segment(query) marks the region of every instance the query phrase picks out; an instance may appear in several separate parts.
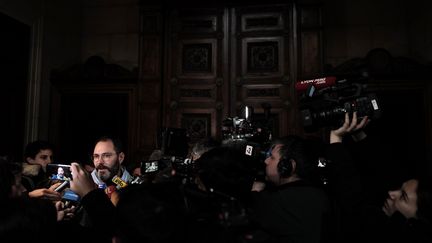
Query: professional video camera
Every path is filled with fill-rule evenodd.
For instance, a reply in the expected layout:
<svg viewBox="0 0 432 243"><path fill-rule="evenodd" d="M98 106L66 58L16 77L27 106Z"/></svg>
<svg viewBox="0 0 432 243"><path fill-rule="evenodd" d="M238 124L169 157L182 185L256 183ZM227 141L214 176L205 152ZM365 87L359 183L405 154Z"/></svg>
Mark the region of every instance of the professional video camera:
<svg viewBox="0 0 432 243"><path fill-rule="evenodd" d="M268 124L261 124L254 120L254 109L249 106L244 106L241 110L241 117L229 117L223 120L222 127L222 134L223 140L229 139L238 140L246 140L251 141L262 144L267 142L271 140L271 130ZM270 112L271 106L267 103L263 103L262 106L264 109L265 121L268 122L270 116Z"/></svg>
<svg viewBox="0 0 432 243"><path fill-rule="evenodd" d="M335 77L320 78L300 81L296 83L295 87L299 95L300 107L300 111L303 125L306 131L315 131L322 127L329 126L336 127L342 125L344 121L345 113L357 112L357 117L360 119L367 115L371 120L378 119L381 115L381 111L376 94L372 93L366 92L366 85L355 81L362 81L359 79L355 80L339 79Z"/></svg>
<svg viewBox="0 0 432 243"><path fill-rule="evenodd" d="M241 117L229 117L223 121L222 128L222 136L223 138L222 145L227 146L234 147L244 152L245 155L250 156L252 162L256 164L257 175L256 175L257 179L264 179L264 169L265 165L264 162L268 148L272 138L272 132L269 123L271 106L267 103L260 104L264 110L264 118L261 122L254 120L254 111L252 107L248 106L244 106L241 110Z"/></svg>

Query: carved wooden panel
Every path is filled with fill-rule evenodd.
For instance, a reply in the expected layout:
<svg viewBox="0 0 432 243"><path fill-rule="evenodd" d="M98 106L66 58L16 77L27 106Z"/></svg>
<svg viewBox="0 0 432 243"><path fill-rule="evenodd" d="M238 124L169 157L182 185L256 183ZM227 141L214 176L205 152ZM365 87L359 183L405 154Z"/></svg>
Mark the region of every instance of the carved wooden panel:
<svg viewBox="0 0 432 243"><path fill-rule="evenodd" d="M242 15L241 20L242 31L245 32L249 31L276 30L283 30L284 28L284 23L282 13L276 13L278 12L274 13L267 13L259 14L261 13L250 14L246 14Z"/></svg>
<svg viewBox="0 0 432 243"><path fill-rule="evenodd" d="M228 34L226 27L225 12L223 8L182 8L169 11L167 16L168 22L167 34L168 38L167 47L167 66L164 93L165 97L164 104L164 126L178 127L185 128L194 135L189 135L196 139L203 136L217 136L217 128L227 111L229 97L228 90L228 74L226 62L228 57L226 53L226 38Z"/></svg>
<svg viewBox="0 0 432 243"><path fill-rule="evenodd" d="M220 138L223 118L238 116L238 109L245 104L253 107L258 117L263 115L263 103L270 104L272 108L271 116L272 120L271 124L280 136L298 132L294 84L299 72L311 74L319 71L321 67L318 63L321 55L320 35L316 35L315 29L320 27L319 8L304 6L298 9L292 3L243 6L239 4L229 5L221 3L211 7L200 5L183 7L179 5L166 9L164 19L166 24L164 48L165 52L163 76L164 80L162 119L162 126L178 127L182 126L199 137L209 133ZM305 41L304 45L299 45L299 41ZM298 65L298 61L309 65ZM311 35L308 28L314 28ZM303 11L299 16L297 10Z"/></svg>
<svg viewBox="0 0 432 243"><path fill-rule="evenodd" d="M183 109L179 109L177 112L177 119L176 123L177 127L185 128L190 136L190 140L192 143L197 141L202 138L205 138L214 134L216 134L218 128L217 126L216 119L217 109L206 108L202 109L196 108L187 108Z"/></svg>
<svg viewBox="0 0 432 243"><path fill-rule="evenodd" d="M178 68L177 73L178 77L187 79L188 78L201 77L211 78L215 77L217 71L216 62L217 58L216 45L216 39L203 39L191 40L185 40L179 41L179 48L178 46L179 53L177 54L179 62L177 68Z"/></svg>
<svg viewBox="0 0 432 243"><path fill-rule="evenodd" d="M215 87L215 85L196 85L190 84L188 85L180 85L177 90L178 92L178 98L180 102L196 102L196 101L213 103L216 102L217 98L217 91Z"/></svg>
<svg viewBox="0 0 432 243"><path fill-rule="evenodd" d="M284 49L283 42L280 38L259 37L257 38L244 38L242 41L242 56L241 58L243 66L242 69L242 75L251 77L256 76L281 76Z"/></svg>
<svg viewBox="0 0 432 243"><path fill-rule="evenodd" d="M238 7L234 9L231 16L235 21L232 27L235 38L231 40L236 61L232 63L232 78L233 82L231 87L235 95L232 100L236 100L232 105L232 115L238 115L238 110L245 105L252 106L257 116L264 116L261 112L265 111L261 108L264 102L271 105L271 111L273 118L279 120L276 122L272 122L271 125L276 125L278 128L271 128L273 131L278 130L277 136L288 134L287 125L282 120L288 120L292 107L286 104L291 104L290 99L292 99L292 83L286 81L295 76L291 64L293 54L294 42L293 38L295 29L291 19L293 15L293 7L289 4L283 5L252 7ZM277 116L274 115L277 110Z"/></svg>
<svg viewBox="0 0 432 243"><path fill-rule="evenodd" d="M181 123L181 127L186 129L188 135L192 143L204 138L211 136L211 127L212 123L211 114L193 114L183 113L182 116Z"/></svg>

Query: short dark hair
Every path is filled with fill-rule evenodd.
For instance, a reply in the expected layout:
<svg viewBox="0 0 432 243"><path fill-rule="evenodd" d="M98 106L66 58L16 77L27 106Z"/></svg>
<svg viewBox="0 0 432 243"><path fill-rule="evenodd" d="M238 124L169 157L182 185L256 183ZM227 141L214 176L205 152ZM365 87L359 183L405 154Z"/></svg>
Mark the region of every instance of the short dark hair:
<svg viewBox="0 0 432 243"><path fill-rule="evenodd" d="M106 142L110 141L112 142L114 146L114 151L115 149L116 153L124 152L123 149L123 145L120 139L116 137L110 136L104 135L106 136L99 137L94 144L96 145L97 143L102 142Z"/></svg>
<svg viewBox="0 0 432 243"><path fill-rule="evenodd" d="M311 175L312 171L314 167L314 161L317 161L318 158L316 158L315 153L312 153L312 148L308 144L305 139L299 136L295 135L291 135L275 139L272 143L272 148L279 144L281 145L279 152L281 158L289 159L293 159L296 163L296 167L295 172L299 177L305 179L309 179Z"/></svg>
<svg viewBox="0 0 432 243"><path fill-rule="evenodd" d="M50 142L43 140L37 140L27 144L24 153L24 161L26 161L26 158L30 157L30 158L34 159L38 153L42 150L46 150L48 149L54 152L54 146Z"/></svg>

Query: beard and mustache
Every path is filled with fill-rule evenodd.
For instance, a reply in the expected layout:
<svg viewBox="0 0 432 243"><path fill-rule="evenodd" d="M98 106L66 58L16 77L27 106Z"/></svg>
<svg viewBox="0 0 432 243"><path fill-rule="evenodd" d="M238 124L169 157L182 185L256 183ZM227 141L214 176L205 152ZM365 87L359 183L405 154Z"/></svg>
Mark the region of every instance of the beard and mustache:
<svg viewBox="0 0 432 243"><path fill-rule="evenodd" d="M110 182L113 177L118 174L120 167L120 162L118 161L112 166L114 167L108 167L102 164L98 165L95 169L96 169L96 173L100 180L106 183Z"/></svg>

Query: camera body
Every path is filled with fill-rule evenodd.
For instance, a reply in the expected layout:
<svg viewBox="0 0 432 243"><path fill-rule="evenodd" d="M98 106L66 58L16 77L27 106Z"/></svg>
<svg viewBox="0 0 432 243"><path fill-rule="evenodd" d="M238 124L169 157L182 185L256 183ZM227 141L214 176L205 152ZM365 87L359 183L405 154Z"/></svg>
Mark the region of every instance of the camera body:
<svg viewBox="0 0 432 243"><path fill-rule="evenodd" d="M272 138L271 129L269 125L270 115L270 111L271 107L269 103L264 103L260 105L262 105L264 112L264 124L261 124L254 119L254 111L253 107L247 106L243 106L241 110L241 115L234 117L228 117L222 121L222 140L245 140L259 144L264 144L269 142Z"/></svg>
<svg viewBox="0 0 432 243"><path fill-rule="evenodd" d="M357 112L358 120L367 115L370 120L378 119L381 115L381 109L376 94L372 93L366 91L366 85L361 83L351 82L345 79L338 80L334 79L335 81L328 86L322 85L319 87L312 82L306 81L300 81L303 82L308 83L308 87L299 96L301 120L305 131L312 132L324 127L337 127L342 125L345 117L345 113L350 113ZM321 79L314 79L317 80L325 80L325 78Z"/></svg>

